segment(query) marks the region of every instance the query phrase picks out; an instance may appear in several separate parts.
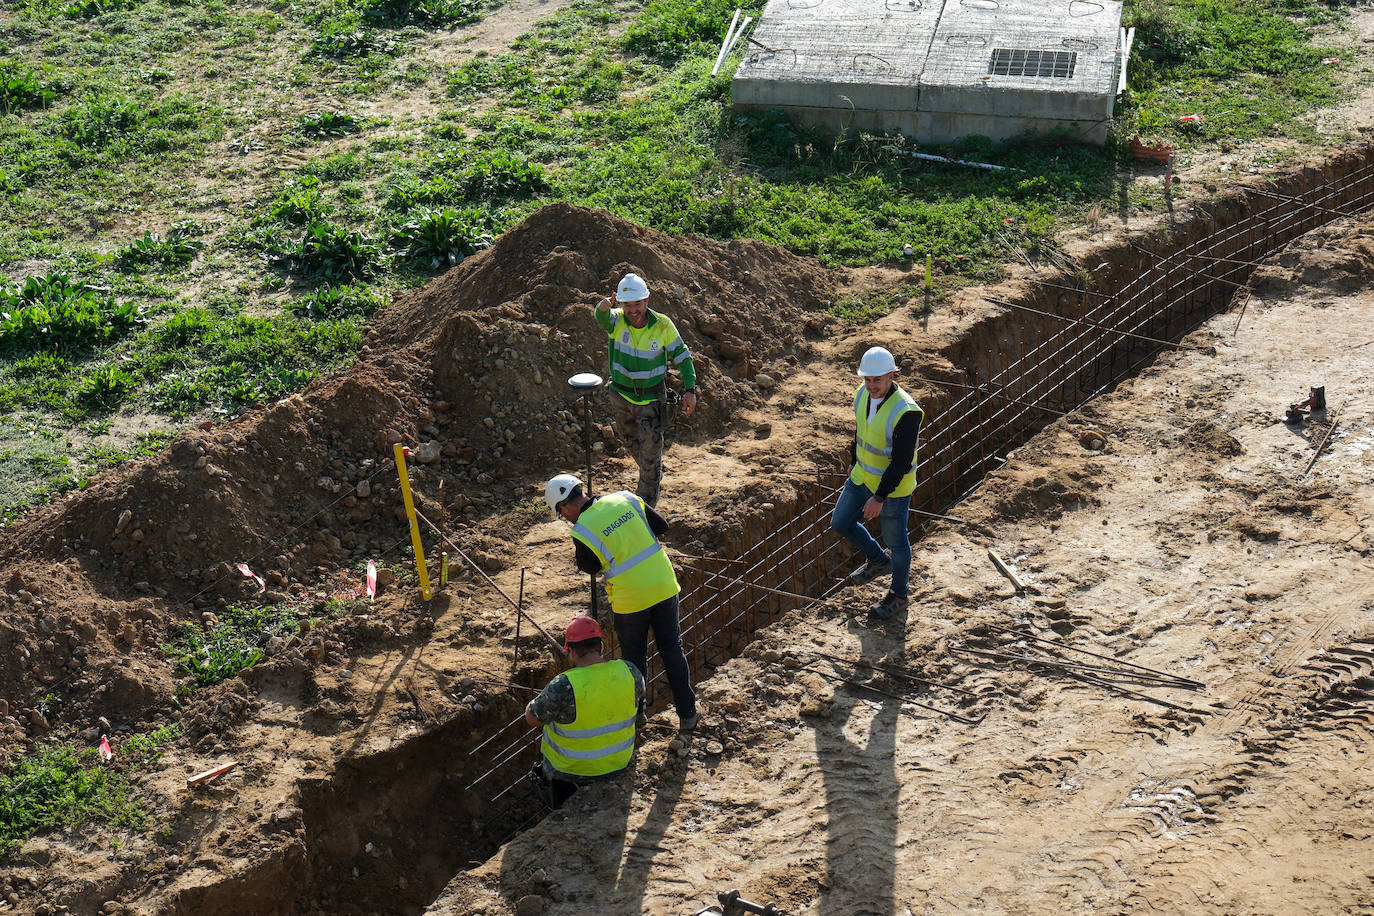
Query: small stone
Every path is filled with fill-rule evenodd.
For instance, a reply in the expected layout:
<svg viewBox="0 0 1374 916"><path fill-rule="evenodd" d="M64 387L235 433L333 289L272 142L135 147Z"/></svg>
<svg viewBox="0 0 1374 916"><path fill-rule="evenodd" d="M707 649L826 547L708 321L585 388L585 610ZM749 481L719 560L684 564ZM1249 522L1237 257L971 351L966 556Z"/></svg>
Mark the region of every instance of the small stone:
<svg viewBox="0 0 1374 916"><path fill-rule="evenodd" d="M678 757L686 757L690 753L689 749L685 746L678 748L675 752Z"/></svg>
<svg viewBox="0 0 1374 916"><path fill-rule="evenodd" d="M287 806L275 811L272 816L273 823L284 823L294 821L301 817L302 811L300 808Z"/></svg>
<svg viewBox="0 0 1374 916"><path fill-rule="evenodd" d="M678 750L685 746L685 743L683 739L679 737L675 737L669 741L669 748L673 750Z"/></svg>
<svg viewBox="0 0 1374 916"><path fill-rule="evenodd" d="M363 480L356 485L356 494L358 498L363 499L368 498L371 493L371 486L369 481Z"/></svg>
<svg viewBox="0 0 1374 916"><path fill-rule="evenodd" d="M546 909L547 904L544 898L538 895L530 894L522 897L518 900L515 909L516 916L542 916Z"/></svg>
<svg viewBox="0 0 1374 916"><path fill-rule="evenodd" d="M165 868L176 869L180 867L182 863L182 861L180 857L176 855L169 855L164 861Z"/></svg>
<svg viewBox="0 0 1374 916"><path fill-rule="evenodd" d="M708 755L718 755L722 753L724 749L722 744L718 741L712 740L706 744L705 750Z"/></svg>
<svg viewBox="0 0 1374 916"><path fill-rule="evenodd" d="M127 508L123 510L118 518L114 534L121 534L129 525L132 519L132 512Z"/></svg>
<svg viewBox="0 0 1374 916"><path fill-rule="evenodd" d="M417 462L424 464L431 464L437 462L441 456L441 449L439 444L435 441L431 440L420 444L414 451L414 457Z"/></svg>
<svg viewBox="0 0 1374 916"><path fill-rule="evenodd" d="M765 373L757 373L753 379L757 387L763 390L771 390L777 386L777 381L772 376Z"/></svg>

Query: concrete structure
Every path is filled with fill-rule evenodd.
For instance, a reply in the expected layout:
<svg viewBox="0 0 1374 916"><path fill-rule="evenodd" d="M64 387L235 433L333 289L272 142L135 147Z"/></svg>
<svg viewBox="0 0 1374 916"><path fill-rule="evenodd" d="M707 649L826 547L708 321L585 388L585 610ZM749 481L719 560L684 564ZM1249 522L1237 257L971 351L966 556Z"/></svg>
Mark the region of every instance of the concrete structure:
<svg viewBox="0 0 1374 916"><path fill-rule="evenodd" d="M797 122L834 134L849 129L900 131L921 142L945 142L975 134L1002 140L1026 132L1065 128L1094 143L1105 139L1123 63L1120 0L769 0L732 81L734 106L742 110L786 109Z"/></svg>

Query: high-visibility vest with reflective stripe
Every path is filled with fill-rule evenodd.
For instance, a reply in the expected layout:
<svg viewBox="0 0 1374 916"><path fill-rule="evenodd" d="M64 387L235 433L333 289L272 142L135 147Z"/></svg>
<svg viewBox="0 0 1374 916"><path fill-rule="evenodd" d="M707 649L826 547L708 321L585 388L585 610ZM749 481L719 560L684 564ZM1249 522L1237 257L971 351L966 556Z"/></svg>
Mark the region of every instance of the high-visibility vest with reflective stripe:
<svg viewBox="0 0 1374 916"><path fill-rule="evenodd" d="M628 664L620 659L566 671L566 675L572 685L575 699L576 719L570 724L549 723L544 726L541 751L555 770L573 775L596 776L616 772L627 767L633 753L635 720L637 713L634 679Z"/></svg>
<svg viewBox="0 0 1374 916"><path fill-rule="evenodd" d="M599 498L582 512L572 530L573 537L587 545L600 559L606 579L606 589L614 613L625 614L640 611L677 594L679 587L671 562L649 527L642 498L628 491L620 491Z"/></svg>
<svg viewBox="0 0 1374 916"><path fill-rule="evenodd" d="M678 367L685 387L695 387L695 372L689 351L672 321L664 315L649 311L646 327L635 329L625 317L623 308L595 312L597 320L609 336L610 379L613 389L633 403L651 403L657 399L656 394L644 389L653 389L665 381L669 363Z"/></svg>
<svg viewBox="0 0 1374 916"><path fill-rule="evenodd" d="M875 495L881 479L891 462L893 432L899 419L908 412L915 411L919 416L923 416L922 410L904 390L895 385L870 422L868 415L870 400L866 387L861 385L855 394L856 436L856 462L849 477L854 483L866 486ZM916 454L913 450L911 468L887 496L892 497L909 496L915 489Z"/></svg>

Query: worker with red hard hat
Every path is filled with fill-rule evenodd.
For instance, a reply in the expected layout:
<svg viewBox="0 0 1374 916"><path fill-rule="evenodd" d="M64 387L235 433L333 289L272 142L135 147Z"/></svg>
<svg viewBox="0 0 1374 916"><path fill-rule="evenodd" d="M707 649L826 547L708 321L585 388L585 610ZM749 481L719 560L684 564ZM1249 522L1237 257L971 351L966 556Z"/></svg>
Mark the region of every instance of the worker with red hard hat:
<svg viewBox="0 0 1374 916"><path fill-rule="evenodd" d="M830 527L864 553L867 562L850 576L855 583L865 583L891 570L891 584L885 597L870 608L870 614L881 621L907 608L911 554L908 529L909 500L914 491L918 436L923 422L923 410L895 381L897 366L891 351L876 345L863 353L857 373L864 380L853 395L857 429L851 448L852 469L833 511ZM883 545L864 527L863 522L879 518Z"/></svg>
<svg viewBox="0 0 1374 916"><path fill-rule="evenodd" d="M541 760L532 774L539 795L553 808L559 808L579 787L616 775L627 767L634 753L636 719L643 706L645 687L643 677L635 667L623 661L603 659L603 632L595 619L585 616L574 617L566 629L565 644L573 668L555 677L527 707L524 716L531 726L542 727Z"/></svg>

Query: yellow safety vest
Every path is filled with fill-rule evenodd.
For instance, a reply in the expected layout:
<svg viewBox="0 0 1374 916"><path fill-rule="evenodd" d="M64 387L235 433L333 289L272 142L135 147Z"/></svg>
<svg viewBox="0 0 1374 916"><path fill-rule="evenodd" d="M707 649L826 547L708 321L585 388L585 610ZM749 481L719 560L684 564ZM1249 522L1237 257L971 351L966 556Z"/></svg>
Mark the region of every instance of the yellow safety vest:
<svg viewBox="0 0 1374 916"><path fill-rule="evenodd" d="M576 719L570 724L549 723L544 726L540 750L555 770L572 775L597 776L620 771L628 765L634 750L634 726L637 713L634 678L628 664L620 659L566 671L575 696Z"/></svg>
<svg viewBox="0 0 1374 916"><path fill-rule="evenodd" d="M892 391L870 422L868 416L870 399L865 386L860 385L855 396L855 410L857 435L856 462L851 472L850 481L868 488L870 492L876 494L881 479L891 462L893 431L900 417L913 410L923 416L922 410L904 390L894 384ZM915 489L916 454L913 450L912 467L887 497L909 496Z"/></svg>
<svg viewBox="0 0 1374 916"><path fill-rule="evenodd" d="M600 559L606 579L606 589L613 611L622 614L639 612L677 594L680 590L671 562L649 527L642 498L627 491L620 491L599 498L582 512L572 530L573 537L587 545Z"/></svg>

